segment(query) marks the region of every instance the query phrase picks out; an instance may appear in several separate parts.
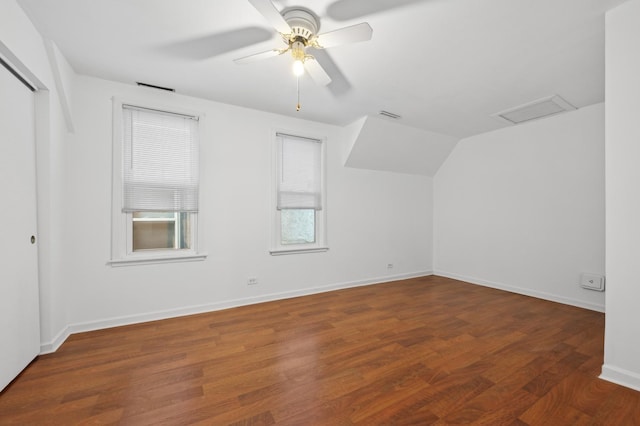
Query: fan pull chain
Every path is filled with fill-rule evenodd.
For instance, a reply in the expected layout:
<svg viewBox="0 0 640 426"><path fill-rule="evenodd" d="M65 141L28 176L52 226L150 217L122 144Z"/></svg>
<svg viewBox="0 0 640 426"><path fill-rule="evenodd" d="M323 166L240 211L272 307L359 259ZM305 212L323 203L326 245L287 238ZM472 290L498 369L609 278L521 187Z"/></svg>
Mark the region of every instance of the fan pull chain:
<svg viewBox="0 0 640 426"><path fill-rule="evenodd" d="M296 111L300 111L301 107L300 102L300 86L299 77L296 78L297 84L297 102Z"/></svg>

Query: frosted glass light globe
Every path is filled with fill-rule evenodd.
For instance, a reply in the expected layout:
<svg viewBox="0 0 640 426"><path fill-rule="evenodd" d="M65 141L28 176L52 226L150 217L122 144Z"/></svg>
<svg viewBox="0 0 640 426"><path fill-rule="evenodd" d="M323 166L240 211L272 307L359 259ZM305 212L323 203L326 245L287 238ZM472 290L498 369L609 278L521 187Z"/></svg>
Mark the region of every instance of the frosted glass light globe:
<svg viewBox="0 0 640 426"><path fill-rule="evenodd" d="M299 60L295 60L293 64L293 71L294 75L298 77L303 75L305 71L303 62Z"/></svg>

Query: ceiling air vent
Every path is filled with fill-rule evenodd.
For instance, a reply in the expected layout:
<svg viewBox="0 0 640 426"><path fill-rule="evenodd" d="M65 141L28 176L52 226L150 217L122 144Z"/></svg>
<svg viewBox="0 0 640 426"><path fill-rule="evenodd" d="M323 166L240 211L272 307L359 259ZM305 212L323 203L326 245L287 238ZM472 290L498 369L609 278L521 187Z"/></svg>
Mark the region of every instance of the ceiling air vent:
<svg viewBox="0 0 640 426"><path fill-rule="evenodd" d="M504 111L492 115L501 120L509 122L511 124L517 124L528 121L550 116L567 111L575 110L575 107L557 95L544 98Z"/></svg>
<svg viewBox="0 0 640 426"><path fill-rule="evenodd" d="M401 117L400 115L390 112L382 110L383 111L379 111L379 115L389 118L394 119L400 119Z"/></svg>

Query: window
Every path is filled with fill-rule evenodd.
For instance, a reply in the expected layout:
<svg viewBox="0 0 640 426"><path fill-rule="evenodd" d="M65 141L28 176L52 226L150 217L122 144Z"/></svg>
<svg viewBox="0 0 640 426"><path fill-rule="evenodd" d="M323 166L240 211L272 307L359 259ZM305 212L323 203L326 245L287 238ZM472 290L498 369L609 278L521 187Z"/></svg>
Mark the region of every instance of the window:
<svg viewBox="0 0 640 426"><path fill-rule="evenodd" d="M204 255L198 251L199 171L198 116L128 105L117 101L114 104L114 132L113 233L112 264L144 263L162 261L202 259Z"/></svg>
<svg viewBox="0 0 640 426"><path fill-rule="evenodd" d="M316 242L316 221L314 209L280 209L280 226L281 230L280 237L282 245L305 244L311 244Z"/></svg>
<svg viewBox="0 0 640 426"><path fill-rule="evenodd" d="M187 249L191 248L190 214L182 212L133 212L132 217L132 250L135 251L159 249Z"/></svg>
<svg viewBox="0 0 640 426"><path fill-rule="evenodd" d="M274 228L271 254L278 254L323 251L327 250L325 239L325 217L326 213L324 187L324 140L314 139L282 133L276 133L274 154L274 202Z"/></svg>

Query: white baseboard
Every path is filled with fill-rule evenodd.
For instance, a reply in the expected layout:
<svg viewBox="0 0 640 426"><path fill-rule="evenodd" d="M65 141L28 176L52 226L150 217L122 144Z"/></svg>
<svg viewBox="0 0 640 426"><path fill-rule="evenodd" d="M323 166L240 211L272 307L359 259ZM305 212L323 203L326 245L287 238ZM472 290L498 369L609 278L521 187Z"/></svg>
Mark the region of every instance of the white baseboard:
<svg viewBox="0 0 640 426"><path fill-rule="evenodd" d="M52 341L41 344L41 354L54 353L71 334L146 322L197 314L266 302L303 296L356 287L379 284L393 281L420 277L433 275L433 271L421 271L419 272L393 275L334 284L298 290L270 294L254 297L231 300L208 304L191 306L179 308L111 318L81 323L70 324L60 331Z"/></svg>
<svg viewBox="0 0 640 426"><path fill-rule="evenodd" d="M506 291L560 303L578 307L599 312L605 312L605 307L604 305L566 297L544 292L493 282L485 280L444 271L434 271L434 275L450 278L467 282L474 284Z"/></svg>
<svg viewBox="0 0 640 426"><path fill-rule="evenodd" d="M599 377L604 380L624 386L637 391L640 391L640 374L636 373L620 368L611 365L605 364L602 367L602 371Z"/></svg>
<svg viewBox="0 0 640 426"><path fill-rule="evenodd" d="M69 326L65 326L50 342L41 343L40 348L40 355L51 353L55 352L70 335L71 334Z"/></svg>

